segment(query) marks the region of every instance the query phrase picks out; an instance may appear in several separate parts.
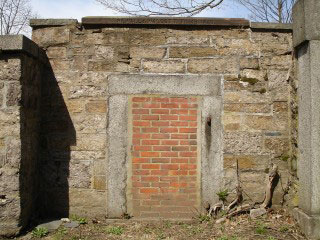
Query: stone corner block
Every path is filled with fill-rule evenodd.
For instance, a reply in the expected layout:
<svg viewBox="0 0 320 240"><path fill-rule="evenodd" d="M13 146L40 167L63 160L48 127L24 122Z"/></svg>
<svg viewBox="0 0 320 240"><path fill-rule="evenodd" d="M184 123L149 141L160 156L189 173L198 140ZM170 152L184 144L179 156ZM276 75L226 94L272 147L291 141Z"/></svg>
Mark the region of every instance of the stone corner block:
<svg viewBox="0 0 320 240"><path fill-rule="evenodd" d="M0 36L0 50L4 52L10 51L11 53L12 51L19 52L23 52L33 56L37 58L42 50L38 47L38 45L24 35L2 35L4 36Z"/></svg>
<svg viewBox="0 0 320 240"><path fill-rule="evenodd" d="M295 219L296 219L304 234L311 239L319 239L320 237L320 215L314 216L310 216L304 212L300 209L298 208L294 208L296 209L293 209L292 213Z"/></svg>
<svg viewBox="0 0 320 240"><path fill-rule="evenodd" d="M320 0L298 0L295 4L293 8L293 46L296 47L305 41L316 40L320 40L320 13L319 15L320 7Z"/></svg>
<svg viewBox="0 0 320 240"><path fill-rule="evenodd" d="M74 25L78 24L78 20L76 19L30 19L30 21L29 23L32 28L48 27L52 27L70 25Z"/></svg>

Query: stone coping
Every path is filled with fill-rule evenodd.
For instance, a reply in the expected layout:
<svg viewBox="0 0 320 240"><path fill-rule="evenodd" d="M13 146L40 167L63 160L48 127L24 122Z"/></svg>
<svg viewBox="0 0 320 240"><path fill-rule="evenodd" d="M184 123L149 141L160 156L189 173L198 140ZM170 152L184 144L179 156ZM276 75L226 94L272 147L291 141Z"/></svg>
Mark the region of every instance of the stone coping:
<svg viewBox="0 0 320 240"><path fill-rule="evenodd" d="M249 27L250 24L248 20L241 18L211 18L189 17L108 17L92 16L87 17L82 17L82 25L144 25L142 26L151 25L162 25L179 26L183 25L184 26L230 26L245 27Z"/></svg>
<svg viewBox="0 0 320 240"><path fill-rule="evenodd" d="M267 29L274 30L285 30L292 31L293 27L292 24L288 23L276 23L258 22L251 22L250 24L250 28L253 29L262 29L269 30Z"/></svg>
<svg viewBox="0 0 320 240"><path fill-rule="evenodd" d="M40 48L39 49L38 45L28 38L23 35L4 35L0 36L0 51L5 53L8 52L22 52L37 58L41 58L45 56L45 55L44 51Z"/></svg>
<svg viewBox="0 0 320 240"><path fill-rule="evenodd" d="M292 24L278 23L272 23L250 22L249 20L241 18L213 18L191 17L126 17L116 16L118 17L110 16L90 16L82 18L82 25L86 27L103 26L127 26L125 27L136 26L144 27L153 26L200 26L207 27L211 26L230 27L242 27L254 29L271 30L279 30L292 31ZM30 26L34 28L50 27L70 25L75 25L79 22L75 19L30 19Z"/></svg>

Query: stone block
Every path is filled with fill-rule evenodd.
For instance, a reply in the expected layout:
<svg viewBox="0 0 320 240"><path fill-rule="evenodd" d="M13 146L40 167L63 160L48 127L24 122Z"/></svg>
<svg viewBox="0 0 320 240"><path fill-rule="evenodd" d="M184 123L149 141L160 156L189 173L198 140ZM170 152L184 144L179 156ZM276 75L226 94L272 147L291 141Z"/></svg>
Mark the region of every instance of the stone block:
<svg viewBox="0 0 320 240"><path fill-rule="evenodd" d="M20 104L21 94L21 87L19 83L9 83L7 87L6 104L8 107L17 106Z"/></svg>
<svg viewBox="0 0 320 240"><path fill-rule="evenodd" d="M106 46L98 45L94 47L96 48L95 49L94 58L102 60L113 60L116 56L115 48L112 46Z"/></svg>
<svg viewBox="0 0 320 240"><path fill-rule="evenodd" d="M241 172L250 171L258 171L262 172L266 170L269 166L270 162L270 158L269 155L234 155L224 154L224 168L231 168L236 169L236 165L238 161L238 166Z"/></svg>
<svg viewBox="0 0 320 240"><path fill-rule="evenodd" d="M249 130L250 131L255 131L259 130L263 131L284 131L287 129L288 125L288 123L284 125L282 122L277 121L277 119L272 116L266 116L252 115L248 115L244 117L244 121L245 129Z"/></svg>
<svg viewBox="0 0 320 240"><path fill-rule="evenodd" d="M292 55L290 54L286 54L288 55L274 56L264 56L260 58L260 65L262 69L278 69L289 70L292 65Z"/></svg>
<svg viewBox="0 0 320 240"><path fill-rule="evenodd" d="M240 71L240 81L246 82L251 85L255 85L258 82L264 82L265 79L266 81L267 75L267 74L265 70L246 69L245 69Z"/></svg>
<svg viewBox="0 0 320 240"><path fill-rule="evenodd" d="M84 111L85 109L85 102L83 100L77 99L71 99L65 102L65 103L69 113L79 113Z"/></svg>
<svg viewBox="0 0 320 240"><path fill-rule="evenodd" d="M97 190L106 190L106 177L104 176L94 176L93 184L93 188Z"/></svg>
<svg viewBox="0 0 320 240"><path fill-rule="evenodd" d="M222 58L221 57L217 58L199 59L190 59L188 62L187 68L188 72L193 73L199 74L204 73L238 73L239 69L239 67L238 58L234 57L226 57Z"/></svg>
<svg viewBox="0 0 320 240"><path fill-rule="evenodd" d="M94 151L71 151L70 156L70 157L72 160L87 161L91 161L105 159L105 150L98 151L96 150Z"/></svg>
<svg viewBox="0 0 320 240"><path fill-rule="evenodd" d="M102 133L105 131L107 123L106 118L106 114L76 114L71 116L72 121L74 125L74 127L77 133Z"/></svg>
<svg viewBox="0 0 320 240"><path fill-rule="evenodd" d="M176 34L178 35L168 36L166 40L166 44L173 45L183 45L190 46L194 45L209 46L210 41L208 36L204 35L198 35L180 34L182 35Z"/></svg>
<svg viewBox="0 0 320 240"><path fill-rule="evenodd" d="M141 31L131 31L130 34L130 40L129 40L131 45L135 45L150 46L154 46L165 45L166 43L166 37L165 35L161 33L155 32L151 30L147 32L144 32L140 30Z"/></svg>
<svg viewBox="0 0 320 240"><path fill-rule="evenodd" d="M0 80L3 81L19 81L19 80L21 76L21 60L19 59L8 59L8 61L0 60Z"/></svg>
<svg viewBox="0 0 320 240"><path fill-rule="evenodd" d="M54 72L55 71L69 71L71 68L71 63L73 63L69 60L52 59L50 59L50 64Z"/></svg>
<svg viewBox="0 0 320 240"><path fill-rule="evenodd" d="M225 92L224 99L225 103L240 103L242 104L247 103L251 103L255 104L260 103L271 104L271 99L269 94L267 93L263 93L252 92L254 93L248 92Z"/></svg>
<svg viewBox="0 0 320 240"><path fill-rule="evenodd" d="M266 137L264 143L266 150L273 154L275 156L287 155L290 147L290 143L288 138L276 137Z"/></svg>
<svg viewBox="0 0 320 240"><path fill-rule="evenodd" d="M95 61L89 60L88 65L88 71L97 72L97 71L112 72L116 70L116 62L112 61L101 61L103 60Z"/></svg>
<svg viewBox="0 0 320 240"><path fill-rule="evenodd" d="M251 57L243 57L241 58L240 59L240 70L245 69L259 69L259 58Z"/></svg>
<svg viewBox="0 0 320 240"><path fill-rule="evenodd" d="M148 60L144 60L142 63L142 68L144 72L153 73L184 73L185 71L185 62L178 60L164 60L160 61Z"/></svg>
<svg viewBox="0 0 320 240"><path fill-rule="evenodd" d="M183 58L202 57L210 57L216 55L218 55L218 51L212 47L195 47L189 46L191 47L170 47L169 50L169 58Z"/></svg>
<svg viewBox="0 0 320 240"><path fill-rule="evenodd" d="M273 101L288 101L289 97L289 82L287 81L288 77L288 71L278 70L271 70L268 70L268 72L269 90Z"/></svg>
<svg viewBox="0 0 320 240"><path fill-rule="evenodd" d="M91 113L106 113L107 109L107 102L105 101L92 101L88 102L85 106L86 112Z"/></svg>
<svg viewBox="0 0 320 240"><path fill-rule="evenodd" d="M6 154L6 165L15 168L19 168L21 163L21 140L17 138L11 137L7 137L6 140L6 147L7 145Z"/></svg>
<svg viewBox="0 0 320 240"><path fill-rule="evenodd" d="M263 147L263 138L262 134L258 133L240 132L226 132L224 136L224 153L229 154L260 154L264 152Z"/></svg>
<svg viewBox="0 0 320 240"><path fill-rule="evenodd" d="M47 50L47 54L48 58L66 58L67 56L67 51L66 47L49 47Z"/></svg>
<svg viewBox="0 0 320 240"><path fill-rule="evenodd" d="M91 179L93 172L92 167L92 163L88 161L71 161L68 167L69 169L66 169L67 172L69 170L69 178L68 176L69 187L74 188L84 188L89 189L91 185Z"/></svg>
<svg viewBox="0 0 320 240"><path fill-rule="evenodd" d="M34 29L32 33L32 40L37 43L40 47L46 47L53 46L61 44L65 44L69 42L70 40L70 29L66 27L53 27L51 28L44 28Z"/></svg>
<svg viewBox="0 0 320 240"><path fill-rule="evenodd" d="M211 39L213 47L217 50L219 55L234 55L249 56L247 55L255 56L259 56L259 49L256 44L248 39L228 39L220 37L216 38Z"/></svg>
<svg viewBox="0 0 320 240"><path fill-rule="evenodd" d="M77 134L77 136L76 145L70 147L71 150L75 150L79 151L83 150L84 151L93 151L97 150L97 151L101 150L105 150L106 144L106 135L101 133L97 134Z"/></svg>
<svg viewBox="0 0 320 240"><path fill-rule="evenodd" d="M164 58L167 50L166 48L154 47L149 47L145 46L147 47L131 47L130 50L130 57L133 59L160 59Z"/></svg>
<svg viewBox="0 0 320 240"><path fill-rule="evenodd" d="M227 112L235 112L254 113L271 113L271 106L270 104L260 103L254 103L250 104L244 103L227 103L229 104L224 104L224 111Z"/></svg>
<svg viewBox="0 0 320 240"><path fill-rule="evenodd" d="M95 86L87 85L83 85L85 86L72 86L70 89L69 95L69 99L87 98L100 99L104 98L106 95L106 91L105 87Z"/></svg>
<svg viewBox="0 0 320 240"><path fill-rule="evenodd" d="M94 163L93 161L94 171L94 176L104 176L106 173L106 161L104 160L99 160L95 159Z"/></svg>

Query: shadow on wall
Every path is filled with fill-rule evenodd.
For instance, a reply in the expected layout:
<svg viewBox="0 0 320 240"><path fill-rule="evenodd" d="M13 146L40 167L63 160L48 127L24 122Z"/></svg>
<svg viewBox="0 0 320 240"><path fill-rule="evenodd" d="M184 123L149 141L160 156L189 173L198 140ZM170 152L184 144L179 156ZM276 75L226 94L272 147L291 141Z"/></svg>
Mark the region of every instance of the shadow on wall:
<svg viewBox="0 0 320 240"><path fill-rule="evenodd" d="M71 153L71 146L76 144L76 133L71 119L53 71L50 65L43 74L41 89L41 99L40 110L41 114L40 127L40 146L39 175L39 185L40 193L37 204L39 211L40 218L45 219L60 217L69 217L69 186L68 182Z"/></svg>

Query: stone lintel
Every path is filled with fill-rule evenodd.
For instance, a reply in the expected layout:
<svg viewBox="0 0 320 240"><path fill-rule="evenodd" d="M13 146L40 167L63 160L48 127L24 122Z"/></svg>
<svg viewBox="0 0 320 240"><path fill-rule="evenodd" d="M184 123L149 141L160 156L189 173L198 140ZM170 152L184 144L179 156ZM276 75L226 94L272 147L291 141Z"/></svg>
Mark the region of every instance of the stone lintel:
<svg viewBox="0 0 320 240"><path fill-rule="evenodd" d="M320 215L315 216L311 216L307 214L300 209L299 208L295 208L292 212L299 225L300 226L302 231L308 238L313 239L319 239L320 233Z"/></svg>
<svg viewBox="0 0 320 240"><path fill-rule="evenodd" d="M239 27L249 27L250 24L248 20L241 18L211 18L189 17L108 17L92 16L82 18L82 23L85 27L85 25L113 25L111 26L118 25L124 26L137 25L147 26L154 25L159 25L180 26L216 26Z"/></svg>
<svg viewBox="0 0 320 240"><path fill-rule="evenodd" d="M70 25L74 25L78 24L78 23L77 19L30 19L29 25L33 28L49 27L60 26Z"/></svg>
<svg viewBox="0 0 320 240"><path fill-rule="evenodd" d="M34 57L39 58L39 57L43 57L45 53L44 54L43 50L38 47L38 45L28 38L23 35L2 35L4 36L0 36L0 51L4 53L14 52L18 52L25 53Z"/></svg>
<svg viewBox="0 0 320 240"><path fill-rule="evenodd" d="M292 24L286 23L275 23L257 22L251 22L250 24L250 28L253 29L270 30L274 30L287 31L291 32L292 30Z"/></svg>
<svg viewBox="0 0 320 240"><path fill-rule="evenodd" d="M320 0L298 0L295 4L293 8L293 46L296 47L306 41L315 40L320 40L320 16L319 12L320 8Z"/></svg>

